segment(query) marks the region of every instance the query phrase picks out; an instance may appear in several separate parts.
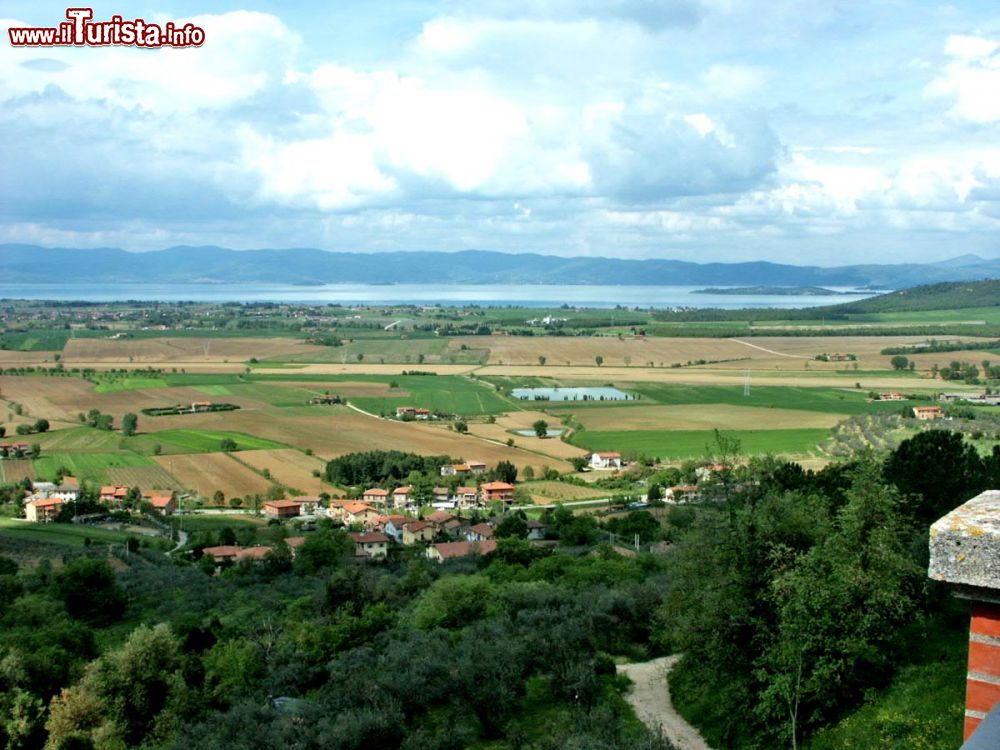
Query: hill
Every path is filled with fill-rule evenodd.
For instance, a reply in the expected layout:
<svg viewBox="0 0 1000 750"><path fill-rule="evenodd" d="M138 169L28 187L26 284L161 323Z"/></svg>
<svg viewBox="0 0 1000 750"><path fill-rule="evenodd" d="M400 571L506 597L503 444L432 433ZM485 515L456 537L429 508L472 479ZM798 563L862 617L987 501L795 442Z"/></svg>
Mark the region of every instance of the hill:
<svg viewBox="0 0 1000 750"><path fill-rule="evenodd" d="M528 253L515 254L470 250L455 253L433 252L352 253L307 249L271 249L236 251L218 247L175 247L139 254L115 248L73 249L17 244L0 245L0 278L9 283L264 283L309 284L355 283L524 284L695 285L814 287L844 286L900 289L922 283L1000 277L1000 260L964 260L960 263L845 266L832 268L787 265L758 261L742 263L696 263L666 259L630 260L596 257L560 257Z"/></svg>
<svg viewBox="0 0 1000 750"><path fill-rule="evenodd" d="M889 293L870 298L829 307L824 309L846 313L873 313L975 308L1000 306L1000 279L988 279L983 281L961 282L948 282L919 286Z"/></svg>

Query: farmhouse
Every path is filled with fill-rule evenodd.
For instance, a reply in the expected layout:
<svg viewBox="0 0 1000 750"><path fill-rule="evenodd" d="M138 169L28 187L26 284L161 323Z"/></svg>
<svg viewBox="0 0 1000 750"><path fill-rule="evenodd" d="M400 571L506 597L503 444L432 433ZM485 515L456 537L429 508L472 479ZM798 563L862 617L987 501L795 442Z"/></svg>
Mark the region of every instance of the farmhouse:
<svg viewBox="0 0 1000 750"><path fill-rule="evenodd" d="M618 469L622 468L622 458L620 452L596 452L590 455L589 461L590 467L597 470Z"/></svg>
<svg viewBox="0 0 1000 750"><path fill-rule="evenodd" d="M389 491L379 488L372 488L364 491L362 498L365 503L384 506L388 502Z"/></svg>
<svg viewBox="0 0 1000 750"><path fill-rule="evenodd" d="M163 515L172 515L176 510L176 500L174 491L166 491L160 492L158 491L144 496L157 512Z"/></svg>
<svg viewBox="0 0 1000 750"><path fill-rule="evenodd" d="M26 520L33 522L48 522L54 519L62 509L65 504L64 500L58 497L52 497L48 498L40 498L29 500L24 507Z"/></svg>
<svg viewBox="0 0 1000 750"><path fill-rule="evenodd" d="M442 510L437 510L425 516L423 520L433 524L436 526L441 527L448 522L456 518L453 514L447 512Z"/></svg>
<svg viewBox="0 0 1000 750"><path fill-rule="evenodd" d="M699 481L704 481L710 479L715 475L727 470L729 467L723 463L717 463L698 467L695 471L696 476Z"/></svg>
<svg viewBox="0 0 1000 750"><path fill-rule="evenodd" d="M481 485L481 489L483 494L483 499L487 502L499 501L506 502L512 502L514 499L514 487L510 484L498 481L493 481Z"/></svg>
<svg viewBox="0 0 1000 750"><path fill-rule="evenodd" d="M273 551L271 547L267 546L255 546L248 548L240 548L236 555L236 561L247 560L257 561L262 559L268 555Z"/></svg>
<svg viewBox="0 0 1000 750"><path fill-rule="evenodd" d="M353 532L349 534L355 543L355 556L369 558L382 558L386 557L389 540L388 536L380 532L369 532L365 533Z"/></svg>
<svg viewBox="0 0 1000 750"><path fill-rule="evenodd" d="M301 511L302 505L295 500L287 500L281 500L267 501L264 505L264 513L268 518L279 519L296 517L301 515Z"/></svg>
<svg viewBox="0 0 1000 750"><path fill-rule="evenodd" d="M458 502L459 507L464 508L469 508L477 506L478 491L476 487L461 486L455 489L454 499Z"/></svg>
<svg viewBox="0 0 1000 750"><path fill-rule="evenodd" d="M926 421L936 420L943 416L943 409L939 406L917 406L913 408L913 415L917 420Z"/></svg>
<svg viewBox="0 0 1000 750"><path fill-rule="evenodd" d="M422 542L431 541L436 536L437 528L434 524L424 521L414 520L404 524L402 532L402 541L404 545L410 545Z"/></svg>
<svg viewBox="0 0 1000 750"><path fill-rule="evenodd" d="M125 486L102 486L100 491L99 498L101 502L106 503L115 507L122 507L126 500L129 492L129 488Z"/></svg>
<svg viewBox="0 0 1000 750"><path fill-rule="evenodd" d="M50 482L40 482L36 481L32 482L32 488L36 496L40 498L50 498L57 497L67 502L73 502L78 499L79 491L79 483L77 479L73 477L65 477L61 483L57 484Z"/></svg>
<svg viewBox="0 0 1000 750"><path fill-rule="evenodd" d="M902 394L898 392L892 391L881 393L880 392L878 400L883 401L901 401L906 400L906 397Z"/></svg>
<svg viewBox="0 0 1000 750"><path fill-rule="evenodd" d="M548 528L546 524L537 520L529 519L526 524L527 528L527 539L530 541L537 540L541 540L545 538Z"/></svg>
<svg viewBox="0 0 1000 750"><path fill-rule="evenodd" d="M477 475L485 473L487 467L486 464L480 461L468 461L466 465L468 466L468 470L472 473Z"/></svg>
<svg viewBox="0 0 1000 750"><path fill-rule="evenodd" d="M433 544L428 547L426 554L429 559L442 563L447 560L465 557L475 554L486 555L496 551L496 541L491 541L475 542L464 541Z"/></svg>
<svg viewBox="0 0 1000 750"><path fill-rule="evenodd" d="M406 486L404 487L398 487L393 490L393 508L402 508L408 505L411 499L412 487Z"/></svg>
<svg viewBox="0 0 1000 750"><path fill-rule="evenodd" d="M295 558L299 549L305 541L305 536L294 536L292 537L288 537L284 539L285 544L290 548L293 559Z"/></svg>
<svg viewBox="0 0 1000 750"><path fill-rule="evenodd" d="M409 519L402 515L391 515L384 517L384 521L380 520L376 527L381 526L381 530L397 542L402 542L403 534L403 526L407 523Z"/></svg>
<svg viewBox="0 0 1000 750"><path fill-rule="evenodd" d="M470 466L466 463L458 463L460 464L443 465L440 470L441 476L446 476L463 475L470 472Z"/></svg>
<svg viewBox="0 0 1000 750"><path fill-rule="evenodd" d="M433 487L432 492L433 498L435 502L448 502L450 498L450 493L447 487Z"/></svg>
<svg viewBox="0 0 1000 750"><path fill-rule="evenodd" d="M698 499L699 495L699 489L697 485L680 485L668 488L665 492L665 499L669 502L675 502L675 503L692 501Z"/></svg>
<svg viewBox="0 0 1000 750"><path fill-rule="evenodd" d="M265 557L272 552L272 548L268 546L243 547L236 545L220 545L222 546L205 547L202 551L203 555L209 556L218 565L228 562L237 562L244 559L253 560L259 560Z"/></svg>
<svg viewBox="0 0 1000 750"><path fill-rule="evenodd" d="M343 512L342 519L345 524L350 525L358 524L370 528L376 523L380 515L376 509L367 503L355 502L348 502L343 505Z"/></svg>
<svg viewBox="0 0 1000 750"><path fill-rule="evenodd" d="M0 443L0 458L19 458L31 452L31 445L23 442L17 443Z"/></svg>
<svg viewBox="0 0 1000 750"><path fill-rule="evenodd" d="M321 505L321 500L319 497L307 496L297 496L290 499L291 501L300 504L300 515L311 515L316 513L319 509Z"/></svg>
<svg viewBox="0 0 1000 750"><path fill-rule="evenodd" d="M466 531L465 536L468 542L477 542L491 540L494 535L494 531L491 525L487 523L480 523L472 526Z"/></svg>

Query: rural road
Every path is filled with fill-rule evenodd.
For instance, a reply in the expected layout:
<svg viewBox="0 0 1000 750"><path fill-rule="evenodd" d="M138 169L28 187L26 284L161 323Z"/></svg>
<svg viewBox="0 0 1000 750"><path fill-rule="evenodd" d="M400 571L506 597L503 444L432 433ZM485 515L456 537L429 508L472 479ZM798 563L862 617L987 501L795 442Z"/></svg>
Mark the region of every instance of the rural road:
<svg viewBox="0 0 1000 750"><path fill-rule="evenodd" d="M173 553L180 549L187 544L188 538L188 533L179 529L178 534L178 541L176 546L167 553L168 555Z"/></svg>
<svg viewBox="0 0 1000 750"><path fill-rule="evenodd" d="M773 350L735 338L730 338L729 341L747 346L767 353L782 357L802 359L810 359L812 358L802 355L797 355L784 353Z"/></svg>
<svg viewBox="0 0 1000 750"><path fill-rule="evenodd" d="M670 670L680 657L676 654L641 663L616 665L617 673L626 674L635 684L626 699L634 709L638 718L654 732L659 731L679 750L712 750L694 727L687 723L673 707L670 698L667 676Z"/></svg>

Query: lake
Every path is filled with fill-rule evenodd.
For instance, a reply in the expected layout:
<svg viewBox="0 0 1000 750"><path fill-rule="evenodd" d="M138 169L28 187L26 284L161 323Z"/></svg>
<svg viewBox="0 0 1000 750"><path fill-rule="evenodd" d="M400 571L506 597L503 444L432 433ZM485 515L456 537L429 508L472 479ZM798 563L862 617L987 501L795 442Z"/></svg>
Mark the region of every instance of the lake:
<svg viewBox="0 0 1000 750"><path fill-rule="evenodd" d="M130 283L110 284L20 284L0 283L0 298L96 302L117 301L269 302L310 304L449 305L516 306L542 308L556 308L562 305L597 308L630 307L655 308L694 307L741 308L795 308L836 304L874 296L878 292L845 288L832 288L845 294L813 296L781 295L742 295L694 293L699 287L685 286L525 285L467 285L409 284L387 285L343 284L304 286L280 284L147 284Z"/></svg>
<svg viewBox="0 0 1000 750"><path fill-rule="evenodd" d="M556 388L539 387L535 388L516 388L511 391L512 397L523 400L562 401L585 401L590 400L619 401L634 400L634 396L613 387L572 387Z"/></svg>

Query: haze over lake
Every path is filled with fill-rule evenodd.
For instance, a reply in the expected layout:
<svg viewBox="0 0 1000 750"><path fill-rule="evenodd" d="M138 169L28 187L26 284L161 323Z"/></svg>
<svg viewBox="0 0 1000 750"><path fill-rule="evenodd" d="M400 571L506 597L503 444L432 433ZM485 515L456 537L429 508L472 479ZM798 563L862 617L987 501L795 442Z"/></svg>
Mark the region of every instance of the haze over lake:
<svg viewBox="0 0 1000 750"><path fill-rule="evenodd" d="M699 287L689 286L523 285L498 285L480 284L458 285L412 284L391 285L335 284L302 286L279 284L149 284L127 283L105 284L0 284L0 298L100 302L131 300L175 302L180 301L211 302L266 302L316 304L424 304L545 307L557 307L563 304L582 307L609 308L617 306L652 308L694 307L741 308L793 308L832 305L873 296L878 292L845 288L831 288L840 295L775 295L694 293Z"/></svg>

